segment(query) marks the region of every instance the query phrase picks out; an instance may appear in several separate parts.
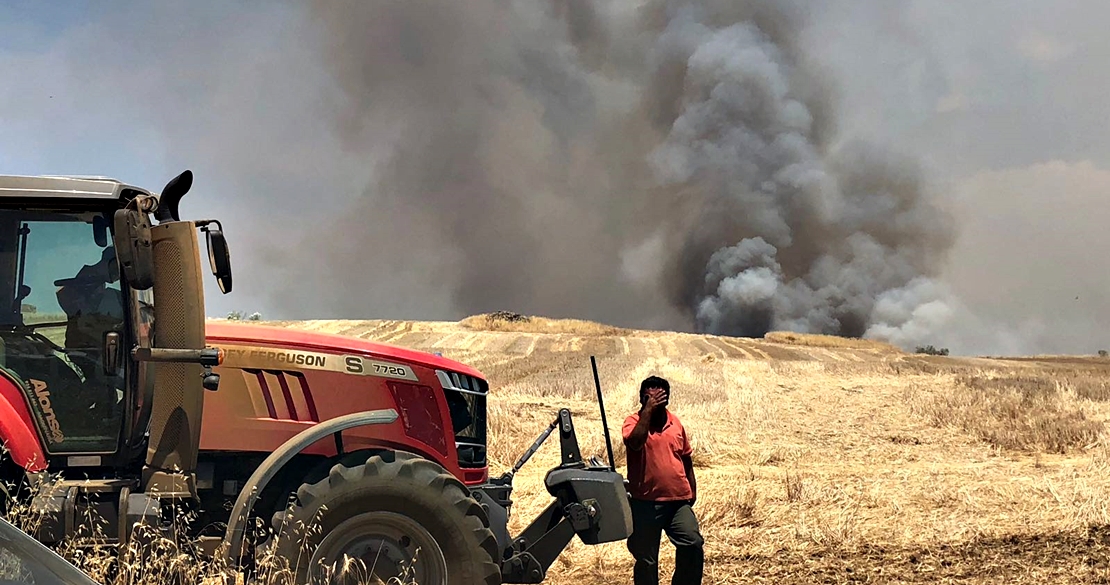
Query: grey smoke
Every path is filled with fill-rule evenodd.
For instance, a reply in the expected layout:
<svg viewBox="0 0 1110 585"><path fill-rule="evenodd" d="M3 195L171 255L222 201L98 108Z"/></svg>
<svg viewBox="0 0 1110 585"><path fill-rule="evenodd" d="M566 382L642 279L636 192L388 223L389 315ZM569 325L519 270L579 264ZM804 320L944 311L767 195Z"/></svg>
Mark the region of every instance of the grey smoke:
<svg viewBox="0 0 1110 585"><path fill-rule="evenodd" d="M796 42L805 22L789 3L656 0L641 5L582 2L429 2L317 3L311 7L327 49L321 56L347 100L330 118L348 153L384 153L365 191L351 201L335 231L345 237L315 241L320 257L334 259L326 278L369 286L399 279L445 291L456 316L499 309L750 336L781 329L854 336L915 337L929 333L915 309L945 303L943 289L932 282L954 238L949 219L932 204L913 165L861 144L836 145L834 94ZM337 295L352 315L361 297L356 285Z"/></svg>
<svg viewBox="0 0 1110 585"><path fill-rule="evenodd" d="M500 309L560 317L590 318L619 325L751 335L782 328L852 335L925 337L937 321L923 308L952 303L932 278L950 243L947 220L935 210L913 167L876 148L842 143L835 121L853 104L840 103L802 34L810 24L804 2L750 1L435 0L354 2L324 1L246 6L157 4L148 13L114 5L57 36L54 46L27 45L29 56L0 53L0 69L42 91L0 91L0 126L33 157L70 151L41 143L47 136L79 136L80 150L104 155L77 165L60 153L43 172L109 174L155 186L187 166L198 176L186 213L222 217L229 231L238 279L232 297L212 297L213 315L231 309L262 310L266 317L448 319ZM146 52L109 33L129 29Z"/></svg>
<svg viewBox="0 0 1110 585"><path fill-rule="evenodd" d="M38 3L0 3L0 74L12 83L0 84L0 172L106 174L156 188L186 167L197 175L182 212L224 220L234 257L237 291L222 297L209 282L208 314L260 310L268 319L339 318L455 319L480 310L503 309L598 319L623 325L694 330L701 307L739 308L738 315L774 317L778 327L810 328L853 307L866 334L952 348L953 353L1090 353L1110 346L1096 316L1110 311L1110 275L1106 262L1110 145L1101 131L1110 113L1107 76L1092 75L1110 54L1110 39L1101 31L1110 4L1091 0L1057 3L949 3L878 0L663 2L655 0L495 2L378 1L340 4L190 2L128 1L45 8ZM658 161L673 144L674 124L699 97L688 73L700 36L678 34L684 26L720 36L735 24L768 38L752 46L774 52L790 97L814 119L803 138L832 188L820 192L890 202L818 207L811 213L769 206L790 228L786 246L730 201L707 165L686 176L659 174ZM713 255L759 237L774 247L776 302L785 305L768 313L722 303ZM449 194L434 199L402 183L424 177L399 165L443 173L442 160L479 160L476 176L492 187L485 215L467 212L467 201ZM856 257L846 241L857 231L879 242L878 253ZM930 208L942 201L959 220L960 237L950 250L950 221ZM503 232L500 249L459 239L481 240ZM476 108L486 122L467 129L468 108ZM913 157L909 163L891 159L887 144ZM405 27L389 21L407 11ZM762 121L740 120L762 133ZM850 146L858 138L881 146Z"/></svg>
<svg viewBox="0 0 1110 585"><path fill-rule="evenodd" d="M796 79L807 80L805 66L772 34L794 34L781 17L767 33L756 19L713 28L713 15L698 4L688 3L675 10L656 47L669 63L680 63L682 95L666 141L652 153L651 162L661 182L701 200L702 216L682 242L674 299L693 308L698 329L716 333L756 336L777 329L855 336L881 332L889 338L907 321L902 311L873 312L877 298L919 300L897 291L935 275L953 237L948 218L930 203L909 166L855 144L833 151L816 121L827 105L828 93L799 91Z"/></svg>

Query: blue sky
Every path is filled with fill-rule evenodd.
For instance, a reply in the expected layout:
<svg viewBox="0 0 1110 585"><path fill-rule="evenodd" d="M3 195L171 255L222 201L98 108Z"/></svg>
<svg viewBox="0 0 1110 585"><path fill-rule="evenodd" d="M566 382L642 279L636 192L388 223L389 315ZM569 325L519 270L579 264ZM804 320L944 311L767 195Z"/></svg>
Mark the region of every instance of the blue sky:
<svg viewBox="0 0 1110 585"><path fill-rule="evenodd" d="M24 68L49 55L63 44L66 34L99 18L93 2L70 0L46 3L16 0L0 4L0 54L9 65L6 78L10 80L28 79L29 85L8 84L9 92L21 94L17 108L0 115L5 124L4 140L0 145L0 160L9 171L27 174L59 173L132 174L136 172L134 165L128 163L138 152L127 127L107 138L101 135L95 148L89 148L88 139L89 129L78 130L73 140L50 140L50 148L28 148L28 142L34 140L24 135L36 131L62 134L62 128L51 128L48 122L53 117L65 117L69 109L80 102L72 93L62 71L28 71ZM108 128L97 128L96 133L109 133ZM95 128L98 122L95 115L89 125Z"/></svg>
<svg viewBox="0 0 1110 585"><path fill-rule="evenodd" d="M25 0L10 0L0 5L0 25L5 33L0 39L0 50L28 50L31 43L54 38L70 27L81 22L91 15L96 3L85 0L60 0L48 3Z"/></svg>
<svg viewBox="0 0 1110 585"><path fill-rule="evenodd" d="M233 254L237 288L224 298L209 278L208 314L220 315L232 310L265 310L265 298L252 283L250 244L265 248L270 244L250 235L264 208L272 205L270 218L311 217L311 213L293 212L279 200L267 201L267 184L289 185L299 172L288 158L281 162L271 161L265 145L284 140L283 132L300 132L266 120L266 105L258 102L266 80L250 80L251 64L271 57L262 39L278 35L283 24L281 9L243 3L191 3L185 7L162 3L68 1L55 3L11 2L0 4L0 77L11 82L0 85L0 172L11 174L103 175L156 190L187 167L195 173L194 189L182 204L183 214L219 218L224 222Z"/></svg>

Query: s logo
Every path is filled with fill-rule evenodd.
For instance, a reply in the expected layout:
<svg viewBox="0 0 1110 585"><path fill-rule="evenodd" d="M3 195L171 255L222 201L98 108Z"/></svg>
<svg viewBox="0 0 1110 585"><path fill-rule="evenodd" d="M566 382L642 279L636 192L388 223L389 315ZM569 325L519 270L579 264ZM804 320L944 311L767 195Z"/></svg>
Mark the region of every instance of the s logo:
<svg viewBox="0 0 1110 585"><path fill-rule="evenodd" d="M346 368L348 372L358 374L364 372L362 360L360 358L353 356L348 356L345 360Z"/></svg>

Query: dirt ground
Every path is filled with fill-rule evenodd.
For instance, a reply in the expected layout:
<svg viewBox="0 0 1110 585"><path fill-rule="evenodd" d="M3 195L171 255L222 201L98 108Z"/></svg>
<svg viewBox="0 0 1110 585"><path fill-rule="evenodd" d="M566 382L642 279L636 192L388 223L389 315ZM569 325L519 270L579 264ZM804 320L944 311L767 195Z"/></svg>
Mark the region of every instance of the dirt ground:
<svg viewBox="0 0 1110 585"><path fill-rule="evenodd" d="M475 318L456 323L381 321L308 321L280 325L338 333L434 352L475 366L491 380L490 451L492 474L506 470L563 405L573 410L584 454L605 454L588 356L597 356L620 471L625 471L619 429L625 417L635 410L638 382L651 373L667 377L673 384L672 409L692 432L699 485L698 513L706 543L706 583L1110 583L1110 450L1105 445L1105 422L1110 416L1110 360L1081 356L1010 359L958 358L910 355L879 343L782 334L761 340L622 330L590 323L535 319L516 323ZM590 548L575 542L552 567L547 583L580 585L631 582L631 562L622 542ZM517 477L511 530L518 531L548 503L542 475L558 461L558 450L551 440ZM673 550L665 540L662 549L663 582L668 582Z"/></svg>

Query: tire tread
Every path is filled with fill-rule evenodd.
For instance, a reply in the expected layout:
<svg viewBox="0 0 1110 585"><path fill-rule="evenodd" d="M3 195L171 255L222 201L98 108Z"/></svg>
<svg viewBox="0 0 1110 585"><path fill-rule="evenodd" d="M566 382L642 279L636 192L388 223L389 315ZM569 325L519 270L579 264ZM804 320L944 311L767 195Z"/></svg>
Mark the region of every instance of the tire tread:
<svg viewBox="0 0 1110 585"><path fill-rule="evenodd" d="M315 483L298 486L294 503L289 509L275 513L270 521L275 533L258 547L260 551L288 558L291 565L298 561L290 549L292 545L274 541L280 534L282 541L293 535L293 541L300 541L303 517L313 518L319 509L335 498L342 498L344 493L355 488L367 478L397 479L425 486L438 493L446 510L452 510L458 514L460 527L465 531L466 548L471 548L468 564L473 565L481 580L473 585L501 585L497 540L489 527L489 520L484 510L470 494L464 484L436 463L415 455L403 452L390 452L373 455L362 464L350 466L338 462L330 468L327 476Z"/></svg>

